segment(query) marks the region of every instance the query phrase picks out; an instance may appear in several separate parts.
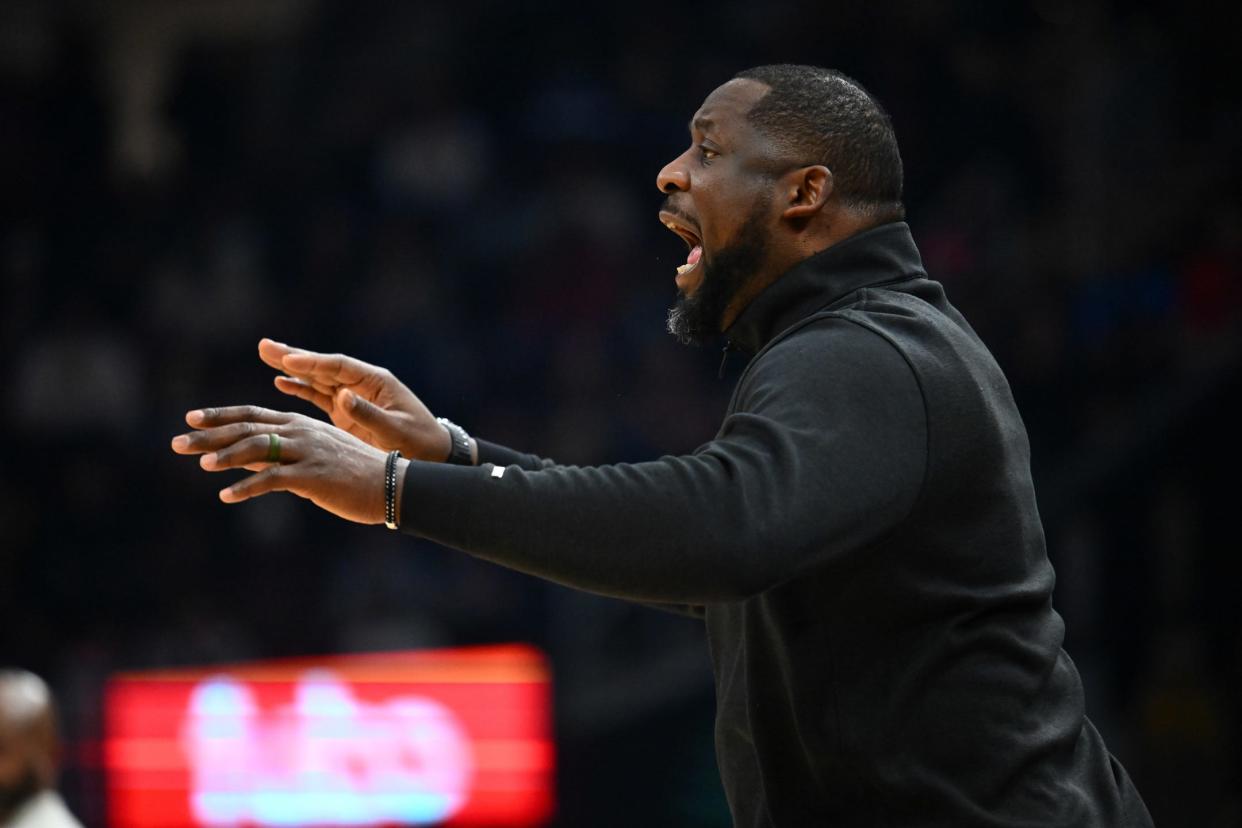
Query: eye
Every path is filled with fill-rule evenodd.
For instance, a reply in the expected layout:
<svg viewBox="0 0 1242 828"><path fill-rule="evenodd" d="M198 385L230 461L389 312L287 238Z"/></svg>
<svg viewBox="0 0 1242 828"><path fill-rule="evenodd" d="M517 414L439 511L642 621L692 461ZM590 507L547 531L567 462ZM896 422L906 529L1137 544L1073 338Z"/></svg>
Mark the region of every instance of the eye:
<svg viewBox="0 0 1242 828"><path fill-rule="evenodd" d="M700 156L700 160L704 165L708 164L714 159L719 156L719 152L711 148L704 144L700 144L698 147Z"/></svg>

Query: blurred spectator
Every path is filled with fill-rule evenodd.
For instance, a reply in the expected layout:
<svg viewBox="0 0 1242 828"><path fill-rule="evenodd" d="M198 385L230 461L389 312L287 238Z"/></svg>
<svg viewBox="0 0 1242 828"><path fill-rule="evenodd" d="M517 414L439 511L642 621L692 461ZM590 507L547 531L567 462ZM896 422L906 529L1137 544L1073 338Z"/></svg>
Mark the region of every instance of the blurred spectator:
<svg viewBox="0 0 1242 828"><path fill-rule="evenodd" d="M56 791L56 781L59 746L54 708L50 693L43 681L32 673L18 670L0 670L0 826L7 828L81 828Z"/></svg>

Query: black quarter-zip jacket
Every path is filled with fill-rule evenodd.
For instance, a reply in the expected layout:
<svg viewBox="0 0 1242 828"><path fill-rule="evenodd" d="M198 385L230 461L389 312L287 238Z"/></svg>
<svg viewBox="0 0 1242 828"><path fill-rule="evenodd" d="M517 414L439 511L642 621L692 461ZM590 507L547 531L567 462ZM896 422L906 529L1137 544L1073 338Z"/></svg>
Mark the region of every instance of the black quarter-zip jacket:
<svg viewBox="0 0 1242 828"><path fill-rule="evenodd" d="M796 265L755 299L727 333L733 346L751 355L717 435L691 454L632 464L572 468L480 440L480 467L411 462L404 481L402 529L490 561L590 592L688 610L706 620L717 694L716 749L723 782L737 828L829 826L1063 826L1144 828L1152 823L1136 790L1086 717L1080 676L1061 647L1064 627L1051 604L1053 581L1029 469L1028 440L1005 377L984 345L925 271L907 225L898 221L862 232Z"/></svg>

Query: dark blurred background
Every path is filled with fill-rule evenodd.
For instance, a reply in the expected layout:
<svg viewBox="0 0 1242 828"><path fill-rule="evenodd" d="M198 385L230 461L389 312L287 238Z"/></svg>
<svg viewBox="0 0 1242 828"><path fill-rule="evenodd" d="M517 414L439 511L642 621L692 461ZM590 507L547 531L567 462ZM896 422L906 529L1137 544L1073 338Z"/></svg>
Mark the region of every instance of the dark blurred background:
<svg viewBox="0 0 1242 828"><path fill-rule="evenodd" d="M437 412L497 441L578 464L641 459L692 449L712 436L740 366L717 379L718 351L682 349L662 329L684 245L657 222L656 171L686 146L685 123L704 95L743 67L766 62L808 62L840 68L868 85L891 111L906 162L909 217L929 269L997 354L1026 420L1069 651L1085 678L1089 711L1163 826L1242 826L1237 502L1242 372L1242 96L1235 78L1242 46L1240 6L1203 2L827 2L601 3L7 0L0 9L0 428L0 660L45 674L65 706L67 800L89 825L103 822L99 692L110 671L290 655L519 640L547 649L556 670L560 825L728 826L711 747L712 693L703 637L697 623L554 587L397 534L345 524L288 495L225 508L214 495L224 482L167 449L189 407L246 402L306 409L276 393L255 349L261 335L389 366Z"/></svg>

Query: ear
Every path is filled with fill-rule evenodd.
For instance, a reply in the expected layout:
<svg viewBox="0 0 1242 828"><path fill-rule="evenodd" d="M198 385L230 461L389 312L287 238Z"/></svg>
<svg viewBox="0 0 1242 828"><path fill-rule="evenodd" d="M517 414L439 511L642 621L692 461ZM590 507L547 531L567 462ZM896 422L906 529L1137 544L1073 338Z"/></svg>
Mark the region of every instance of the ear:
<svg viewBox="0 0 1242 828"><path fill-rule="evenodd" d="M794 221L804 221L811 218L824 207L833 191L834 181L832 172L824 165L815 165L796 169L788 173L784 182L786 198L782 218Z"/></svg>

